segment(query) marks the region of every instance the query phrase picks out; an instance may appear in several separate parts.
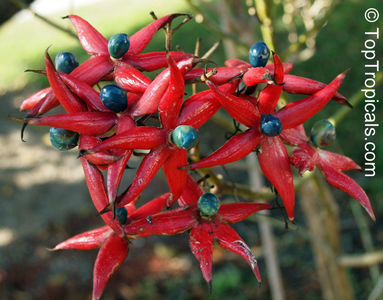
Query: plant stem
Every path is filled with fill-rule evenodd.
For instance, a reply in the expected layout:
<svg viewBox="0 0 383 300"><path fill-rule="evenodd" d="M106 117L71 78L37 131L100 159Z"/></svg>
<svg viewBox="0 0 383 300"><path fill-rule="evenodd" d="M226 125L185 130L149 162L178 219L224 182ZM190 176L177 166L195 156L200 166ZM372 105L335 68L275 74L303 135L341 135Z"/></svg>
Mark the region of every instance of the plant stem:
<svg viewBox="0 0 383 300"><path fill-rule="evenodd" d="M261 242L266 263L267 273L268 278L270 285L271 292L271 296L273 300L281 300L285 299L284 289L283 284L281 272L274 238L273 229L271 225L266 218L260 221ZM264 186L264 182L259 165L257 161L255 153L251 153L247 158L247 161L249 165L249 172L250 185L255 189L260 189ZM267 215L268 211L265 212Z"/></svg>
<svg viewBox="0 0 383 300"><path fill-rule="evenodd" d="M337 256L341 253L339 219L338 208L327 186L324 185L322 178L315 174L314 178L305 184L300 191L300 201L310 233L313 252L319 279L322 289L322 297L326 300L349 299L354 299L352 285L348 279L345 268L341 266L337 263ZM323 240L328 247L330 251L324 251L324 248L319 246L313 241L318 238Z"/></svg>
<svg viewBox="0 0 383 300"><path fill-rule="evenodd" d="M383 293L383 275L382 275L379 280L370 294L368 298L368 300L376 300L381 299L380 297Z"/></svg>
<svg viewBox="0 0 383 300"><path fill-rule="evenodd" d="M11 0L14 4L23 9L25 9L29 11L36 17L54 28L59 30L67 34L78 41L78 38L76 34L70 30L69 30L41 15L36 12L22 1L20 0Z"/></svg>
<svg viewBox="0 0 383 300"><path fill-rule="evenodd" d="M342 0L337 0L339 1L333 1L330 7L326 13L321 19L316 22L314 26L310 30L305 33L300 35L297 42L290 45L288 49L281 55L283 61L291 55L299 51L300 49L306 42L309 38L315 36L328 21L330 17L338 6L341 4Z"/></svg>
<svg viewBox="0 0 383 300"><path fill-rule="evenodd" d="M374 247L372 237L362 208L360 204L355 201L351 201L351 206L355 221L360 233L361 238L364 249L371 254L374 253ZM378 265L370 264L369 268L370 276L375 284L379 279L380 273ZM383 252L380 252L380 259L383 260Z"/></svg>
<svg viewBox="0 0 383 300"><path fill-rule="evenodd" d="M335 125L342 121L345 116L351 111L351 109L345 106L344 106L340 108L328 119L333 122L334 122ZM364 98L364 94L361 92L363 91L359 91L355 93L352 96L349 101L351 105L355 107L360 104L360 103ZM376 86L380 86L383 82L383 72L379 72L376 74L375 85Z"/></svg>
<svg viewBox="0 0 383 300"><path fill-rule="evenodd" d="M372 251L374 252L362 253L364 254L347 255L343 255L339 257L338 258L338 263L343 266L346 267L360 268L367 267L376 266L377 268L378 264L379 264L383 262L383 251ZM379 275L378 278L376 279L379 279Z"/></svg>
<svg viewBox="0 0 383 300"><path fill-rule="evenodd" d="M268 0L255 0L256 9L258 18L260 20L261 26L261 31L263 39L263 41L267 44L270 49L276 52L277 52L275 45L274 30L272 14L272 1Z"/></svg>

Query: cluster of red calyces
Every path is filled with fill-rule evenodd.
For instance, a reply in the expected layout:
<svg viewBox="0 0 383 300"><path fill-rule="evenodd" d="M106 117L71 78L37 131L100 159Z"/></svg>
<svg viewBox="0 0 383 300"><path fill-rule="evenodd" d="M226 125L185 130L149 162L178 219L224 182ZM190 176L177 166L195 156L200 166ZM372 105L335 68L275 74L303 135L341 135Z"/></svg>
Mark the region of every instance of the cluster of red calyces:
<svg viewBox="0 0 383 300"><path fill-rule="evenodd" d="M259 282L260 276L256 261L248 246L228 224L238 222L261 210L273 208L270 204L241 202L220 204L217 196L204 190L189 173L190 169L210 167L240 160L256 149L261 169L280 195L290 220L294 219L294 189L291 165L296 166L300 172L313 169L318 165L329 183L343 190L360 202L370 215L375 218L368 198L356 182L341 172L359 168L351 159L320 149L331 136L331 123L318 129L309 140L301 125L318 112L332 99L342 104L348 104L345 98L337 92L346 74L342 72L328 85L309 79L288 74L293 67L291 63L282 63L277 54L273 54L273 64L267 64L270 52L263 42L256 43L250 50L250 63L237 59L227 60L224 66L208 70L196 67L204 60L189 53L166 51L140 54L158 30L165 27L167 34L171 34L171 22L183 14L172 14L158 19L129 37L127 34L116 34L107 40L85 20L75 15L69 16L85 51L92 56L79 66L72 55L65 52L57 56L55 66L47 51L45 55L45 71L39 71L47 76L51 86L32 95L22 103L21 109L29 111L24 123L52 127L50 131L52 144L61 150L78 146L81 160L91 198L106 226L77 235L57 245L54 249L91 249L100 247L94 268L93 299L100 298L109 278L125 259L129 251L129 241L155 234L171 235L188 232L191 250L199 262L203 276L209 284L212 279L212 248L215 240L221 246L243 257L250 265ZM233 136L218 150L200 161L188 164L188 151L198 143L198 129L222 107L237 121L248 129ZM138 206L138 198L161 167L164 171L169 187L169 192ZM119 195L118 188L130 157L137 148L148 150L127 190ZM277 105L282 92L309 95L280 109ZM186 84L198 81L207 85L207 89L184 99ZM60 104L65 109L65 114L43 115ZM159 120L159 126L148 126L143 120L149 115ZM162 68L161 72L151 81L144 73ZM284 144L294 146L295 150L289 155ZM113 81L117 84L104 85L104 81Z"/></svg>

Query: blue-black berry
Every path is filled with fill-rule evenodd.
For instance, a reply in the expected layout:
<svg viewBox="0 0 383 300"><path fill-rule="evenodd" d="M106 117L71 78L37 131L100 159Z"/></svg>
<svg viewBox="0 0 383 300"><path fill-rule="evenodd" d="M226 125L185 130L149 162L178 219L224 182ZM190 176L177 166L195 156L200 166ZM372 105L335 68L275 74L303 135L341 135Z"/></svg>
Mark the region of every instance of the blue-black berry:
<svg viewBox="0 0 383 300"><path fill-rule="evenodd" d="M329 146L335 141L336 137L336 133L335 126L329 121L324 119L319 121L314 124L311 130L311 134L310 139L312 143L315 147L325 147Z"/></svg>
<svg viewBox="0 0 383 300"><path fill-rule="evenodd" d="M110 56L116 59L118 59L122 57L129 50L130 46L130 42L128 34L120 33L114 35L109 39L108 44L108 49Z"/></svg>
<svg viewBox="0 0 383 300"><path fill-rule="evenodd" d="M203 193L205 194L201 195L198 201L198 208L202 216L213 216L217 214L220 206L220 202L218 198L214 194L210 193Z"/></svg>
<svg viewBox="0 0 383 300"><path fill-rule="evenodd" d="M199 137L198 134L197 130L192 127L193 126L184 125L180 125L175 128L172 132L170 138L172 143L181 149L190 149L194 147L198 142Z"/></svg>
<svg viewBox="0 0 383 300"><path fill-rule="evenodd" d="M52 145L57 149L61 151L71 149L77 146L79 137L79 134L75 132L68 130L60 128L51 127L49 132L50 134L50 140Z"/></svg>
<svg viewBox="0 0 383 300"><path fill-rule="evenodd" d="M261 131L264 135L272 137L277 136L281 133L282 129L282 124L279 118L271 114L262 114L261 117L261 124L260 122Z"/></svg>
<svg viewBox="0 0 383 300"><path fill-rule="evenodd" d="M119 221L120 225L125 225L127 221L128 213L126 208L125 207L121 207L117 209L116 210L116 216Z"/></svg>
<svg viewBox="0 0 383 300"><path fill-rule="evenodd" d="M127 96L124 90L118 86L113 84L110 84L103 87L100 92L100 97L102 102L104 106L113 111L117 113L126 110L128 103Z"/></svg>
<svg viewBox="0 0 383 300"><path fill-rule="evenodd" d="M75 55L69 52L61 52L56 55L55 60L55 67L58 72L69 74L70 73L79 65L75 56Z"/></svg>
<svg viewBox="0 0 383 300"><path fill-rule="evenodd" d="M270 51L268 47L264 42L260 41L252 45L249 51L249 60L252 67L263 67L266 65L270 55Z"/></svg>

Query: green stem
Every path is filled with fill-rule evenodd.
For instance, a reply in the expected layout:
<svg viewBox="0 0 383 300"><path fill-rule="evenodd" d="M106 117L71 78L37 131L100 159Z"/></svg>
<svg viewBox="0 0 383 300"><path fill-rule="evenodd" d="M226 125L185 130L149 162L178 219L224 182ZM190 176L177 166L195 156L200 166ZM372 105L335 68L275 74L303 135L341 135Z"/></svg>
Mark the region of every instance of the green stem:
<svg viewBox="0 0 383 300"><path fill-rule="evenodd" d="M321 19L316 22L314 26L310 30L305 33L300 35L297 42L290 45L290 47L281 55L282 59L283 60L284 60L291 55L299 51L309 38L318 34L318 33L321 29L328 21L330 17L338 6L341 4L342 0L338 0L333 2L330 7L326 13Z"/></svg>
<svg viewBox="0 0 383 300"><path fill-rule="evenodd" d="M357 226L360 233L361 238L363 246L366 251L366 252L371 253L374 251L374 246L371 234L367 223L365 217L364 212L360 204L355 201L351 201L351 206L355 221ZM377 264L369 266L369 269L370 275L373 281L373 283L377 283L380 275L379 266Z"/></svg>
<svg viewBox="0 0 383 300"><path fill-rule="evenodd" d="M343 106L335 112L331 118L328 119L334 122L334 124L337 124L342 121L345 116L351 111L349 107ZM364 95L362 91L358 91L351 97L349 101L351 105L355 107L360 104L360 102L364 99ZM383 82L383 72L378 72L376 75L375 86L380 86Z"/></svg>
<svg viewBox="0 0 383 300"><path fill-rule="evenodd" d="M272 14L272 1L268 0L255 0L256 9L258 18L259 18L261 25L261 31L264 42L268 45L269 48L276 52L277 52L277 50L275 46L274 29Z"/></svg>
<svg viewBox="0 0 383 300"><path fill-rule="evenodd" d="M11 0L13 3L22 9L25 9L31 12L34 16L51 26L67 34L78 41L78 38L76 34L70 30L67 29L50 20L43 16L39 14L32 9L22 1L20 0Z"/></svg>

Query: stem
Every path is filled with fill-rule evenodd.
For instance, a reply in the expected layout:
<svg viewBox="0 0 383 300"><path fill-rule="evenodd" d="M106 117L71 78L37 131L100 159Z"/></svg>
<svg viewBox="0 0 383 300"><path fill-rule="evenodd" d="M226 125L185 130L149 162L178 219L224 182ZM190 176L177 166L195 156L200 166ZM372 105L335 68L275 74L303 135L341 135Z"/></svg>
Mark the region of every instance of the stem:
<svg viewBox="0 0 383 300"><path fill-rule="evenodd" d="M379 264L383 262L383 251L375 251L367 253L352 255L343 255L338 258L338 263L343 266L346 267L351 267L356 268L363 267L369 267L374 266L378 267L378 263Z"/></svg>
<svg viewBox="0 0 383 300"><path fill-rule="evenodd" d="M347 277L346 269L337 263L337 257L341 252L339 219L338 208L328 188L324 183L322 178L315 174L314 178L302 187L300 193L300 203L304 213L310 235L312 237L311 244L313 250L313 254L316 264L316 268L321 286L322 294L323 299L327 300L348 299L354 299L352 286ZM329 251L327 251L322 247L315 243L315 239L319 239L323 240L325 245L328 245Z"/></svg>
<svg viewBox="0 0 383 300"><path fill-rule="evenodd" d="M34 16L51 26L67 34L78 41L78 38L76 34L70 30L67 29L61 26L45 17L41 15L36 12L22 1L20 0L11 0L12 2L13 3L22 9L25 9L31 12Z"/></svg>
<svg viewBox="0 0 383 300"><path fill-rule="evenodd" d="M342 0L338 0L333 2L330 7L326 13L321 19L317 21L313 27L305 33L300 35L297 42L293 44L281 55L282 59L283 60L284 60L291 55L299 51L301 47L305 44L308 39L312 37L317 35L321 29L328 21L330 17L337 7L341 4Z"/></svg>
<svg viewBox="0 0 383 300"><path fill-rule="evenodd" d="M336 111L329 120L333 122L334 122L335 125L342 121L345 116L351 111L350 108L343 106ZM360 103L364 98L364 94L361 91L355 92L349 101L351 105L355 107L360 104ZM383 72L378 72L376 75L375 85L378 86L382 84L383 82Z"/></svg>
<svg viewBox="0 0 383 300"><path fill-rule="evenodd" d="M256 9L258 18L260 20L261 26L261 31L264 42L266 43L271 50L277 51L276 46L275 48L274 28L272 14L272 1L268 0L255 0Z"/></svg>
<svg viewBox="0 0 383 300"><path fill-rule="evenodd" d="M257 199L270 200L276 196L271 192L257 191L251 190L248 186L240 184L235 183L227 182L222 179L213 171L209 168L202 168L196 170L202 177L206 177L209 184L214 186L218 194L222 194L240 196L248 200L253 200ZM200 152L197 146L190 154L190 160L193 162L200 160Z"/></svg>
<svg viewBox="0 0 383 300"><path fill-rule="evenodd" d="M271 294L273 300L281 300L285 299L284 289L283 284L281 272L274 238L273 229L271 225L266 218L260 220L261 246L262 244L263 252L265 257L267 272L268 279L270 284ZM259 165L257 163L256 156L253 152L247 157L247 161L249 165L249 171L250 185L256 189L260 189L264 186L264 182ZM270 213L267 210L265 213L266 214Z"/></svg>
<svg viewBox="0 0 383 300"><path fill-rule="evenodd" d="M368 300L375 300L380 299L380 297L383 293L383 277L382 275L372 291L368 298Z"/></svg>
<svg viewBox="0 0 383 300"><path fill-rule="evenodd" d="M352 201L351 206L355 221L360 233L361 238L364 249L371 255L373 256L374 247L372 238L362 207L356 201ZM370 276L375 284L379 279L380 273L378 265L370 264L369 268ZM374 254L380 253L380 259L383 259L383 252L375 252ZM368 256L364 259L368 260ZM368 254L363 254L366 255Z"/></svg>

